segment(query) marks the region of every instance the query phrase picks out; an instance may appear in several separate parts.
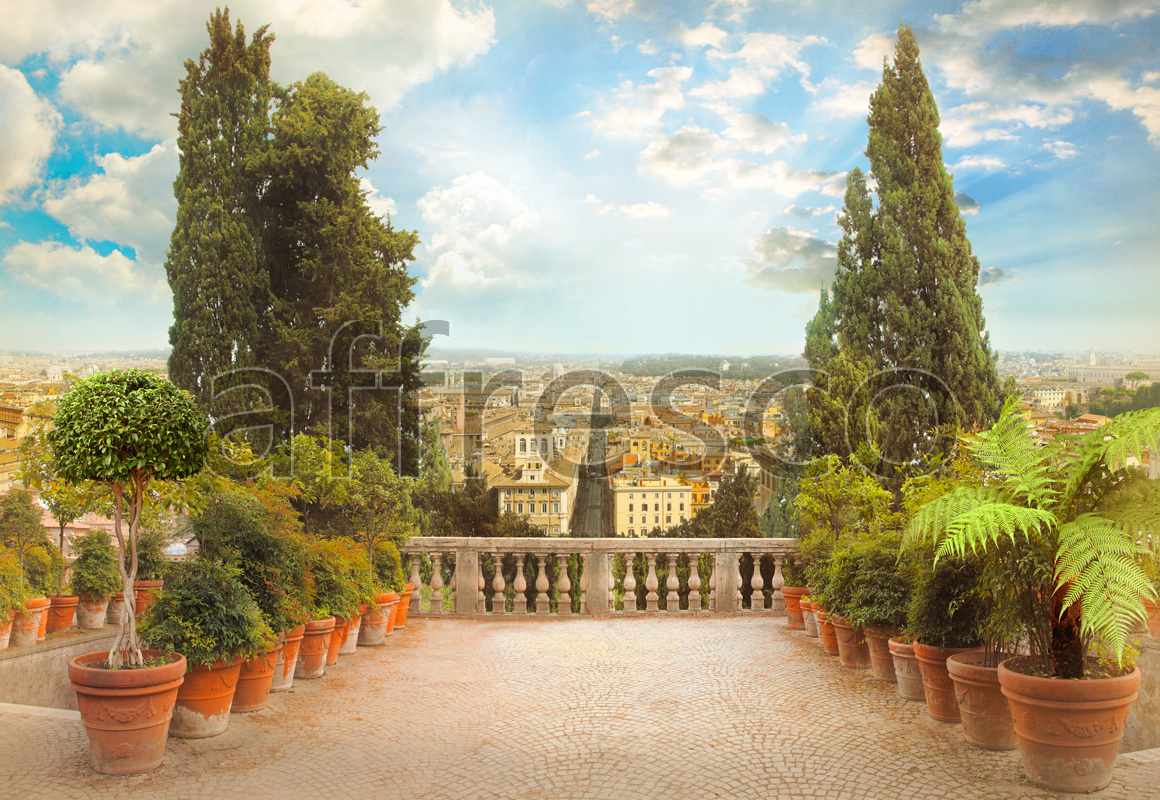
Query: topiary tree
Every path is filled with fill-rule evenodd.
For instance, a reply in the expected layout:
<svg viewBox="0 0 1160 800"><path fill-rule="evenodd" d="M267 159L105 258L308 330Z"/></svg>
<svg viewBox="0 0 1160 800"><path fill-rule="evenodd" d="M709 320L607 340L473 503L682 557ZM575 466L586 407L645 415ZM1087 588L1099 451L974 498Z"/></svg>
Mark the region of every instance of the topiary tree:
<svg viewBox="0 0 1160 800"><path fill-rule="evenodd" d="M25 554L33 547L47 545L49 541L47 533L41 524L41 514L30 494L21 490L13 489L0 497L0 543L12 550L16 556L19 564L23 569Z"/></svg>
<svg viewBox="0 0 1160 800"><path fill-rule="evenodd" d="M100 529L91 531L73 544L78 556L72 567L70 586L72 593L83 598L106 598L117 591L121 584L117 564L117 554L107 533Z"/></svg>
<svg viewBox="0 0 1160 800"><path fill-rule="evenodd" d="M114 500L114 527L120 548L118 566L126 601L120 630L111 647L107 665L112 668L144 665L136 628L136 612L132 586L138 572L137 535L148 486L154 480L179 480L200 471L205 461L208 449L206 416L196 408L190 396L157 376L131 369L102 373L82 381L61 399L49 439L58 476L73 483L89 480L107 484ZM128 539L122 524L128 514Z"/></svg>

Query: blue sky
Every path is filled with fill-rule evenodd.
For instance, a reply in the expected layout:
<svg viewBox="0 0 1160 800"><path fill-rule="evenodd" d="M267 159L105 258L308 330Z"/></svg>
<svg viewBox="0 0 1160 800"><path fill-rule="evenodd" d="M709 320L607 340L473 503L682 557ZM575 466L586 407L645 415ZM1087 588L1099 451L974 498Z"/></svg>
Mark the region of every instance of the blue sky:
<svg viewBox="0 0 1160 800"><path fill-rule="evenodd" d="M901 18L914 28L941 114L945 156L984 276L980 289L993 345L999 349L1088 349L1160 353L1160 236L1156 223L1160 183L1160 0L978 0L969 3L724 0L682 3L629 0L517 0L489 3L436 0L250 0L229 6L248 31L270 24L274 78L286 84L319 70L369 96L382 115L381 156L363 176L372 208L421 236L412 270L419 280L409 318L449 320L452 335L436 344L577 352L800 352L820 283L832 274L845 172L865 163L866 109ZM165 346L173 308L163 266L175 211L177 81L207 43L204 24L216 3L175 0L0 2L6 29L0 41L0 349L82 350Z"/></svg>

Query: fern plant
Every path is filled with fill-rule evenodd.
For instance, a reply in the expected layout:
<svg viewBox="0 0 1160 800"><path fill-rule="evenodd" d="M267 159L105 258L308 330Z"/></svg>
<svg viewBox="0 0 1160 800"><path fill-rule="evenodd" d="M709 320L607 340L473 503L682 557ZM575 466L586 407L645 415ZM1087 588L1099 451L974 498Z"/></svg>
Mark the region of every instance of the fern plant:
<svg viewBox="0 0 1160 800"><path fill-rule="evenodd" d="M1137 466L1148 449L1155 458L1160 452L1160 408L1121 416L1087 436L1062 436L1043 448L1036 445L1015 400L1010 399L992 429L964 439L964 446L987 472L982 486L962 486L921 506L912 517L907 541L937 541L937 558L983 552L1003 561L1007 579L1017 584L1014 595L1027 627L1031 655L1041 672L1061 678L1082 678L1088 645L1096 638L1122 663L1131 627L1146 617L1141 599L1157 597L1142 564L1156 553L1160 519L1160 481L1150 481Z"/></svg>

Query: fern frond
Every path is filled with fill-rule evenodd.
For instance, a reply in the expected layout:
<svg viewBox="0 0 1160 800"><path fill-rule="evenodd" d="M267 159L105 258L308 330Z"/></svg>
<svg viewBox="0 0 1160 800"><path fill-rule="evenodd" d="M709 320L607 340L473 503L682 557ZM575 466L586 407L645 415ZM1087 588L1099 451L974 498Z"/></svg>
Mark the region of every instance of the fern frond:
<svg viewBox="0 0 1160 800"><path fill-rule="evenodd" d="M1160 481L1150 480L1137 470L1126 476L1103 496L1098 510L1100 514L1145 545L1156 555L1160 556Z"/></svg>
<svg viewBox="0 0 1160 800"><path fill-rule="evenodd" d="M967 511L982 505L999 501L1001 495L998 489L990 487L959 487L953 491L934 499L919 507L914 513L903 541L905 547L923 541L938 541L943 537L951 521Z"/></svg>
<svg viewBox="0 0 1160 800"><path fill-rule="evenodd" d="M1113 437L1104 443L1104 462L1110 471L1126 464L1130 456L1142 461L1144 450L1150 449L1152 458L1160 457L1160 407L1127 413L1100 429L1095 433Z"/></svg>
<svg viewBox="0 0 1160 800"><path fill-rule="evenodd" d="M991 502L978 505L957 515L946 527L946 536L936 554L936 560L948 555L964 556L968 549L973 553L999 547L1005 539L1016 545L1018 538L1038 544L1050 553L1050 542L1044 541L1044 534L1050 534L1056 523L1055 517L1046 511L1002 502Z"/></svg>
<svg viewBox="0 0 1160 800"><path fill-rule="evenodd" d="M1063 610L1079 601L1081 609L1081 625L1084 632L1099 636L1117 658L1121 658L1127 645L1127 633L1133 623L1147 618L1140 598L1156 598L1156 592L1137 558L1141 548L1114 523L1098 514L1087 513L1059 527L1055 575L1056 591L1065 590Z"/></svg>
<svg viewBox="0 0 1160 800"><path fill-rule="evenodd" d="M1050 456L1048 449L1037 446L1029 434L1027 420L1019 410L1018 403L1012 398L1005 403L999 418L991 428L980 433L967 442L970 452L978 461L1004 477L1008 489L1024 497L1029 505L1044 508L1051 504L1054 493L1050 476L1045 468Z"/></svg>

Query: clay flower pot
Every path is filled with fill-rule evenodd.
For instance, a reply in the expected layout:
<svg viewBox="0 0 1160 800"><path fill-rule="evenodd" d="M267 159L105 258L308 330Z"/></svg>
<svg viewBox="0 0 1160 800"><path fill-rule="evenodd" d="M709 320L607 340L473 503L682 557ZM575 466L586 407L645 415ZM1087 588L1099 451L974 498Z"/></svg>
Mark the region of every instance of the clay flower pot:
<svg viewBox="0 0 1160 800"><path fill-rule="evenodd" d="M963 727L964 736L969 743L982 749L1000 751L1013 749L1018 746L1009 705L1001 690L997 668L983 666L983 651L954 654L946 659L946 665L952 681Z"/></svg>
<svg viewBox="0 0 1160 800"><path fill-rule="evenodd" d="M325 666L332 666L337 663L340 650L345 634L346 629L349 627L349 619L335 616L335 623L327 649Z"/></svg>
<svg viewBox="0 0 1160 800"><path fill-rule="evenodd" d="M361 629L362 617L365 612L365 606L361 604L355 614L348 618L346 627L343 632L342 640L339 651L340 655L347 655L355 653L357 649L359 633Z"/></svg>
<svg viewBox="0 0 1160 800"><path fill-rule="evenodd" d="M1160 608L1155 601L1144 598L1143 603L1148 614L1147 625L1149 635L1153 638L1160 639Z"/></svg>
<svg viewBox="0 0 1160 800"><path fill-rule="evenodd" d="M409 606L414 588L414 584L409 582L405 585L403 593L400 599L400 605L395 625L395 627L404 628L406 624Z"/></svg>
<svg viewBox="0 0 1160 800"><path fill-rule="evenodd" d="M121 624L122 610L124 606L124 596L122 592L112 594L109 600L106 615L106 621L107 625L118 626Z"/></svg>
<svg viewBox="0 0 1160 800"><path fill-rule="evenodd" d="M1109 678L1073 680L1036 677L1016 671L1020 659L1014 658L999 664L998 673L1003 693L1008 699L1027 777L1038 786L1055 791L1076 792L1098 791L1109 784L1131 703L1136 700L1142 677L1138 666L1127 675Z"/></svg>
<svg viewBox="0 0 1160 800"><path fill-rule="evenodd" d="M53 596L50 600L45 632L59 632L71 629L75 620L77 607L79 599L77 596Z"/></svg>
<svg viewBox="0 0 1160 800"><path fill-rule="evenodd" d="M286 691L291 688L306 627L305 623L286 631L283 638L283 646L276 659L274 672L270 692Z"/></svg>
<svg viewBox="0 0 1160 800"><path fill-rule="evenodd" d="M106 624L109 595L102 597L92 597L80 596L76 610L77 624L80 629L87 630L94 630L104 628Z"/></svg>
<svg viewBox="0 0 1160 800"><path fill-rule="evenodd" d="M815 638L819 636L815 607L811 601L803 598L800 602L800 607L803 613L804 629L806 635Z"/></svg>
<svg viewBox="0 0 1160 800"><path fill-rule="evenodd" d="M21 647L36 644L41 621L47 612L49 600L43 597L28 600L25 605L26 610L22 612L16 612L13 619L9 643L11 647Z"/></svg>
<svg viewBox="0 0 1160 800"><path fill-rule="evenodd" d="M242 661L236 688L230 708L230 712L251 712L266 707L278 658L283 651L283 644L279 643L272 649L251 659Z"/></svg>
<svg viewBox="0 0 1160 800"><path fill-rule="evenodd" d="M903 699L915 701L926 701L926 696L920 666L914 652L913 645L896 636L888 639L888 646L892 658L898 693Z"/></svg>
<svg viewBox="0 0 1160 800"><path fill-rule="evenodd" d="M358 646L378 646L384 644L389 614L388 594L380 594L375 597L375 603L363 614L357 640Z"/></svg>
<svg viewBox="0 0 1160 800"><path fill-rule="evenodd" d="M816 612L821 644L825 654L839 656L839 651L836 633L834 626L827 613L823 610L818 609Z"/></svg>
<svg viewBox="0 0 1160 800"><path fill-rule="evenodd" d="M142 580L138 580L133 582L134 592L136 618L140 619L144 612L153 602L153 593L157 590L163 588L164 582L159 580L152 581Z"/></svg>
<svg viewBox="0 0 1160 800"><path fill-rule="evenodd" d="M169 731L170 735L181 738L206 738L219 735L228 728L229 713L240 673L242 657L228 661L219 661L209 665L189 668L178 692Z"/></svg>
<svg viewBox="0 0 1160 800"><path fill-rule="evenodd" d="M870 651L862 628L849 625L843 618L834 615L831 619L835 632L841 665L848 668L867 668L871 666Z"/></svg>
<svg viewBox="0 0 1160 800"><path fill-rule="evenodd" d="M872 674L875 679L885 682L897 683L893 659L889 649L889 640L891 636L896 635L897 631L872 628L865 628L864 632L869 651Z"/></svg>
<svg viewBox="0 0 1160 800"><path fill-rule="evenodd" d="M112 670L91 666L105 661L109 653L101 652L76 657L69 662L68 674L77 695L78 707L89 740L89 762L92 769L101 774L126 775L146 772L159 766L163 758L169 726L178 690L184 680L186 659L175 653L172 663L151 667ZM167 655L156 650L142 650L147 659Z"/></svg>
<svg viewBox="0 0 1160 800"><path fill-rule="evenodd" d="M388 592L386 595L388 599L388 617L386 629L387 634L392 633L396 624L400 603L400 597L395 592Z"/></svg>
<svg viewBox="0 0 1160 800"><path fill-rule="evenodd" d="M51 602L49 598L43 598L43 603L41 606L41 613L39 617L36 640L39 642L45 640L47 631L47 623L49 618L50 606Z"/></svg>
<svg viewBox="0 0 1160 800"><path fill-rule="evenodd" d="M926 695L928 714L934 719L946 722L961 722L961 717L955 695L955 689L947 670L946 659L952 655L969 652L977 652L979 648L942 648L925 645L916 641L913 646L915 654L919 662Z"/></svg>
<svg viewBox="0 0 1160 800"><path fill-rule="evenodd" d="M801 598L808 593L808 589L801 587L795 587L783 586L781 591L785 602L789 630L804 630L805 624L800 602Z"/></svg>
<svg viewBox="0 0 1160 800"><path fill-rule="evenodd" d="M12 627L12 623L15 616L15 611L10 611L6 614L0 613L0 650L7 648L9 644Z"/></svg>
<svg viewBox="0 0 1160 800"><path fill-rule="evenodd" d="M325 671L328 651L336 621L333 616L325 619L306 623L294 673L295 679L308 679L321 678Z"/></svg>

